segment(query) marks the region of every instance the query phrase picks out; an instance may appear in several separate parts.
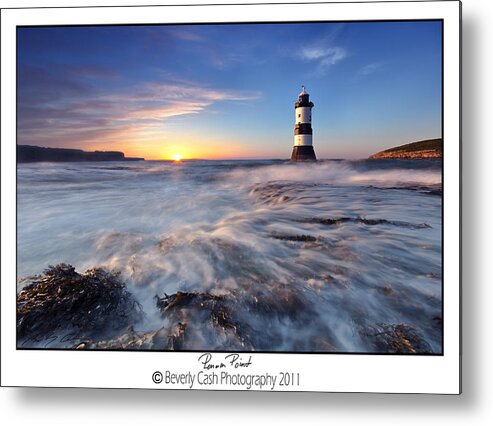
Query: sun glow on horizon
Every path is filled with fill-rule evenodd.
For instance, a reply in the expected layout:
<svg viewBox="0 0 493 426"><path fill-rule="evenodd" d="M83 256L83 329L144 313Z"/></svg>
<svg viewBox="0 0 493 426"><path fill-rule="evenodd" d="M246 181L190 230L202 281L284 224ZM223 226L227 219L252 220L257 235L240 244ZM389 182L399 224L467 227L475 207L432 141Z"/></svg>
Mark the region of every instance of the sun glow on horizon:
<svg viewBox="0 0 493 426"><path fill-rule="evenodd" d="M139 157L151 161L170 161L178 163L192 159L217 160L257 158L277 158L275 150L258 150L252 149L248 142L242 139L231 136L220 138L206 138L202 135L188 134L181 134L177 138L180 142L173 140L164 140L162 134L158 132L143 136L136 131L132 134L126 134L127 138L114 143L99 140L97 143L80 147L89 150L114 150L124 152L126 157Z"/></svg>

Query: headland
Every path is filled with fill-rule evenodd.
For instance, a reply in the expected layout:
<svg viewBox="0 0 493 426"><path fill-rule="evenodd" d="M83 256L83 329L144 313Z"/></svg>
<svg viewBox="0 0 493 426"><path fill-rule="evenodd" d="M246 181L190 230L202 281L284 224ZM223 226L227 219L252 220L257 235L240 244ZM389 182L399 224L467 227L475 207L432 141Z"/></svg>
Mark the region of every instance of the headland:
<svg viewBox="0 0 493 426"><path fill-rule="evenodd" d="M370 156L369 159L442 159L443 143L441 138L436 139L424 140L391 148L377 153Z"/></svg>
<svg viewBox="0 0 493 426"><path fill-rule="evenodd" d="M114 151L99 151L89 152L78 149L58 148L51 148L27 145L17 145L17 163L36 162L71 162L94 161L141 161L145 158L131 157L125 157L124 152Z"/></svg>

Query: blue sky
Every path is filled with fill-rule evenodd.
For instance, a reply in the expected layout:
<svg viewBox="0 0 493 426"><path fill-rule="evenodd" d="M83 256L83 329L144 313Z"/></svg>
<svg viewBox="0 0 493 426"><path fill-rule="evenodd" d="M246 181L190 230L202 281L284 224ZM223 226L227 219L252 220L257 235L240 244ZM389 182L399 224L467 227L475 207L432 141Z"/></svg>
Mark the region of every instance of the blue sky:
<svg viewBox="0 0 493 426"><path fill-rule="evenodd" d="M377 151L393 146L423 139L441 137L441 21L399 22L146 26L61 27L18 28L18 143L44 146L122 150L129 156L143 156L149 159L169 158L178 153L185 158L289 158L293 143L294 103L304 83L315 105L313 112L314 147L319 158L363 158Z"/></svg>

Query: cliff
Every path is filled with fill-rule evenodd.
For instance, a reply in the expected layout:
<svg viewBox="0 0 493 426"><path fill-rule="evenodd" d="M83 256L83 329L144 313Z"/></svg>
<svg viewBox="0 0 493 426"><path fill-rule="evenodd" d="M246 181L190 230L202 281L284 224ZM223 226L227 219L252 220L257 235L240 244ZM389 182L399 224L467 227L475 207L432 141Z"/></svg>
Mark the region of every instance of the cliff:
<svg viewBox="0 0 493 426"><path fill-rule="evenodd" d="M433 139L420 141L399 146L382 151L372 155L368 158L373 159L435 159L442 158L443 142L441 138L439 139Z"/></svg>
<svg viewBox="0 0 493 426"><path fill-rule="evenodd" d="M24 145L17 145L17 162L21 163L28 162L70 162L93 161L133 161L144 160L144 158L125 157L124 152L114 151L99 151L89 152L78 149L56 148L48 148L36 146Z"/></svg>

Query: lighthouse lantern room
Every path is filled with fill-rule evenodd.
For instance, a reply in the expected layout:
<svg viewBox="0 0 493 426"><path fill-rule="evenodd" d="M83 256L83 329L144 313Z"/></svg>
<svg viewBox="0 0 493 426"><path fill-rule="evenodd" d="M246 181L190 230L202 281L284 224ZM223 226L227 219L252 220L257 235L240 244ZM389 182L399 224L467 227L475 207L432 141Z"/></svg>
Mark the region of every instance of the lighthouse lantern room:
<svg viewBox="0 0 493 426"><path fill-rule="evenodd" d="M291 161L316 161L316 158L312 143L312 138L313 132L311 124L312 118L312 107L315 105L309 99L309 95L306 91L304 86L302 86L302 91L299 95L298 100L295 104L295 118L294 141L294 145L291 157Z"/></svg>

